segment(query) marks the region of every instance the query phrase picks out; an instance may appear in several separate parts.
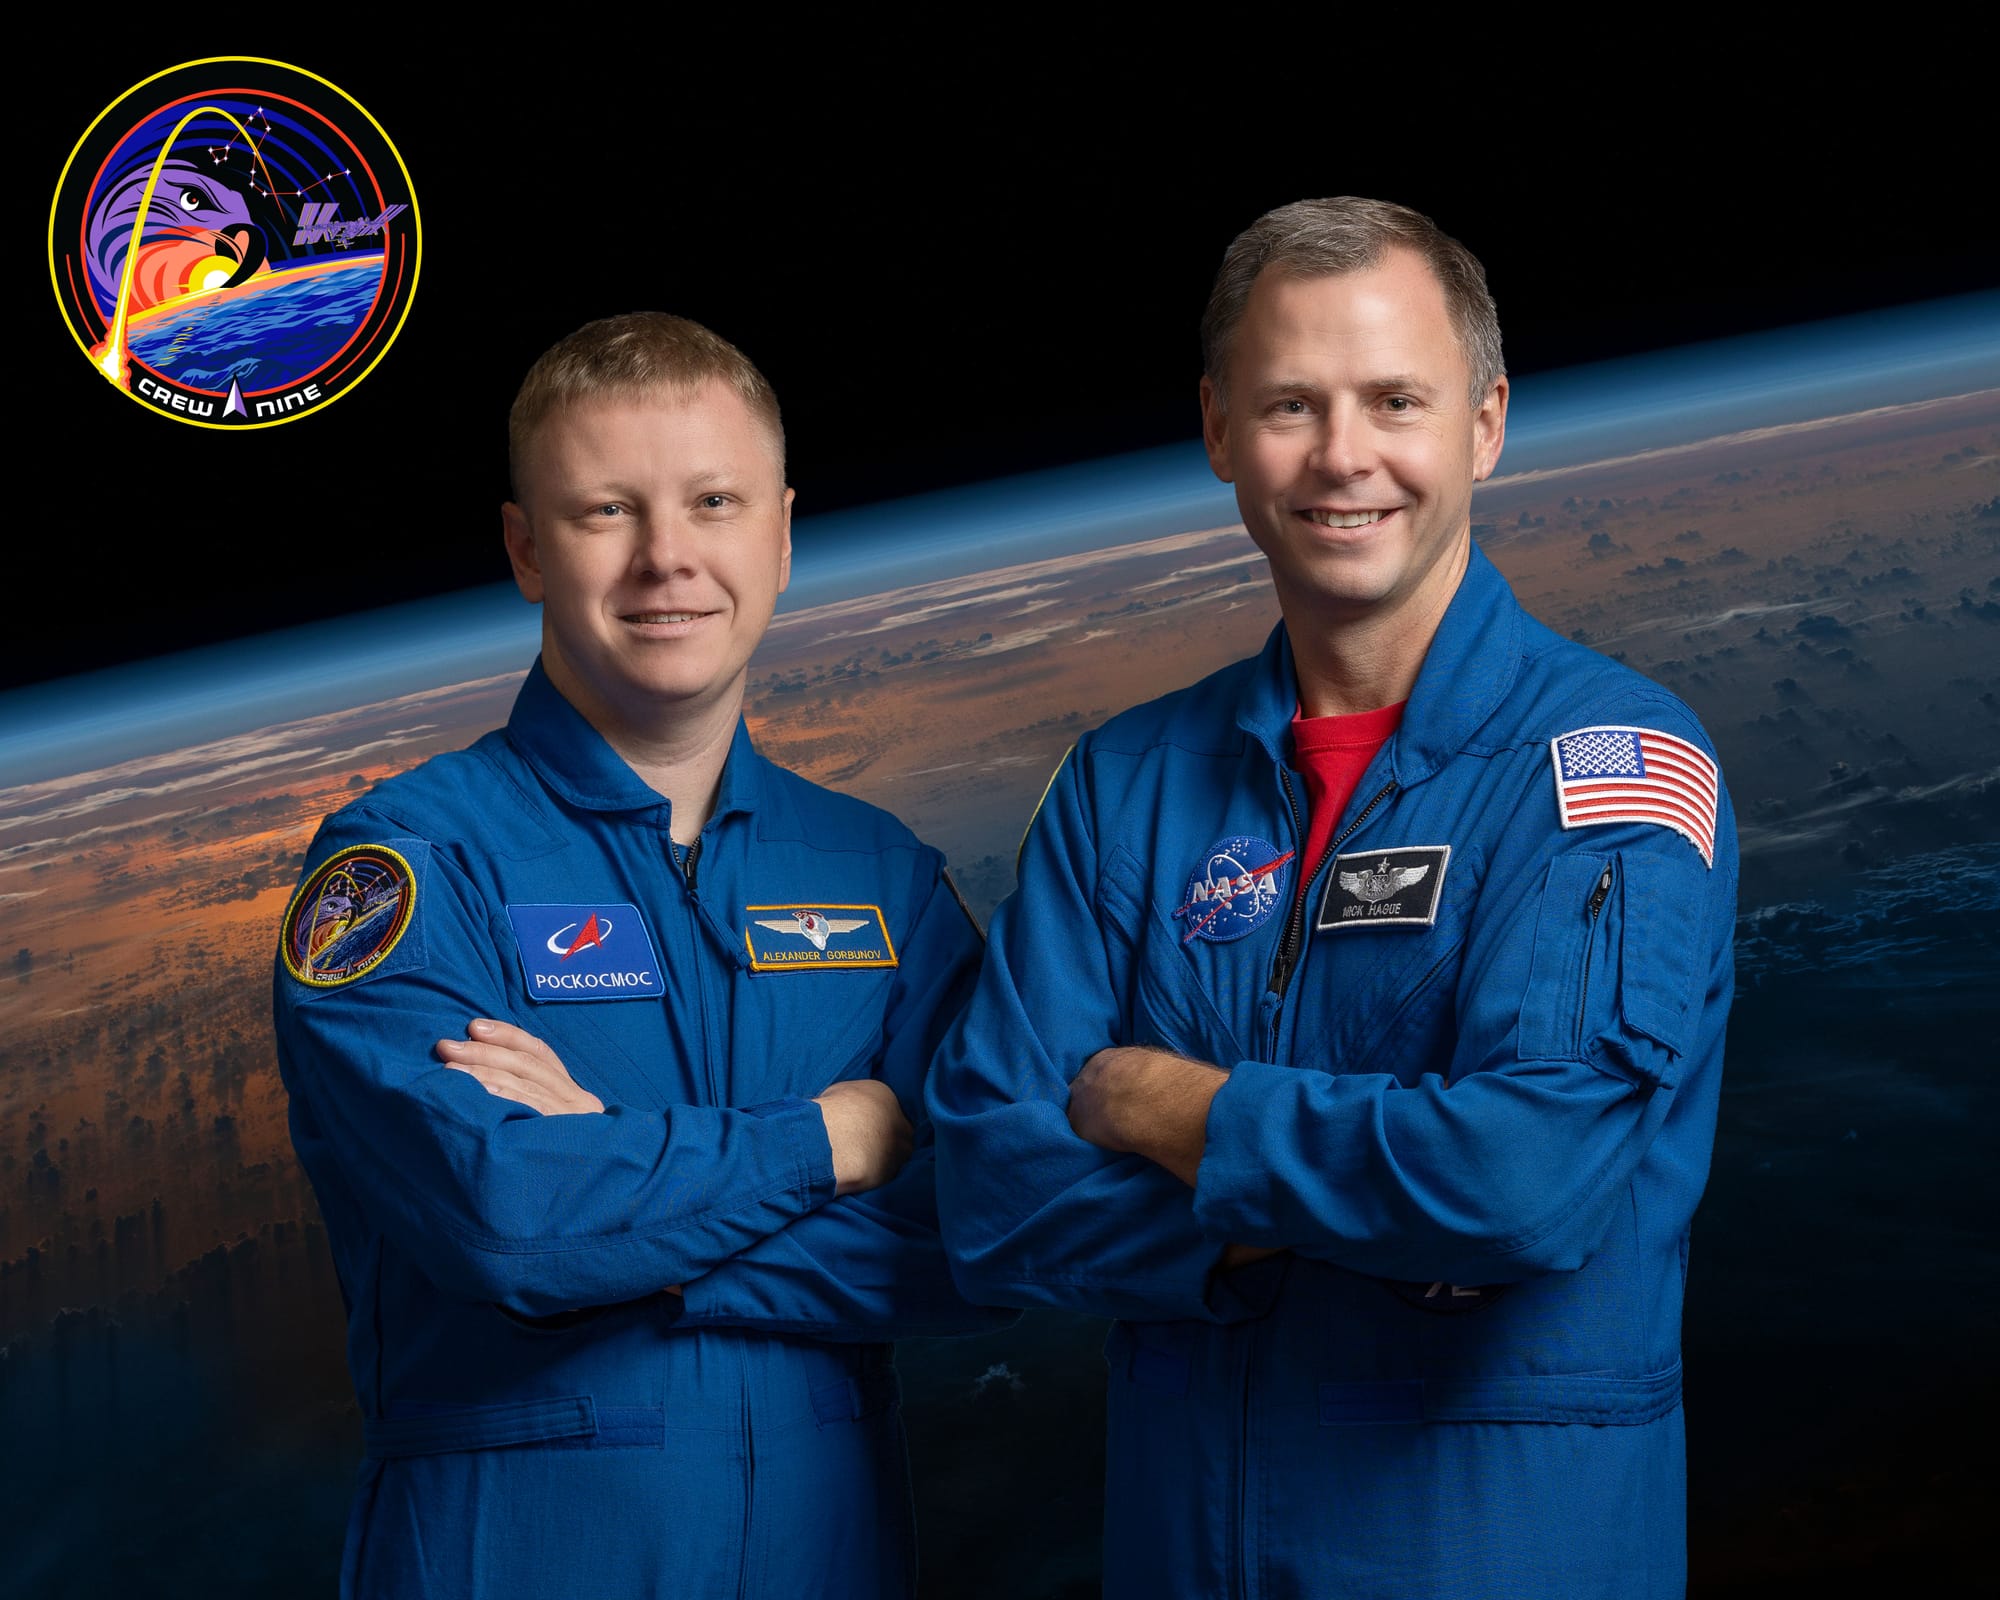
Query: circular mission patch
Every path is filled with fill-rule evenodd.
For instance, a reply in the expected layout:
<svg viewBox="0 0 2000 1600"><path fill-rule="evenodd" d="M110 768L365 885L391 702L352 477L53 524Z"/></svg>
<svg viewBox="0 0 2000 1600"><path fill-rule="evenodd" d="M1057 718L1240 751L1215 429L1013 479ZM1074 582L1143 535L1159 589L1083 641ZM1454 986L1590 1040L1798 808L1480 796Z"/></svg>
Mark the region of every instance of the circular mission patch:
<svg viewBox="0 0 2000 1600"><path fill-rule="evenodd" d="M1189 878L1183 905L1176 914L1189 925L1183 943L1199 938L1213 942L1227 942L1244 937L1264 925L1283 903L1283 888L1292 852L1279 853L1270 843L1256 836L1229 836L1215 842L1205 853Z"/></svg>
<svg viewBox="0 0 2000 1600"><path fill-rule="evenodd" d="M296 893L287 912L281 934L281 952L288 971L299 981L318 987L332 987L360 978L378 966L392 951L410 924L416 893L415 877L409 862L395 850L378 844L340 849L315 870Z"/></svg>
<svg viewBox="0 0 2000 1600"><path fill-rule="evenodd" d="M128 90L87 128L62 169L49 218L50 282L80 356L130 399L176 422L212 429L251 430L292 422L326 407L370 374L393 345L413 301L422 254L417 204L409 173L381 124L339 87L305 69L259 57L210 57L167 68Z"/></svg>

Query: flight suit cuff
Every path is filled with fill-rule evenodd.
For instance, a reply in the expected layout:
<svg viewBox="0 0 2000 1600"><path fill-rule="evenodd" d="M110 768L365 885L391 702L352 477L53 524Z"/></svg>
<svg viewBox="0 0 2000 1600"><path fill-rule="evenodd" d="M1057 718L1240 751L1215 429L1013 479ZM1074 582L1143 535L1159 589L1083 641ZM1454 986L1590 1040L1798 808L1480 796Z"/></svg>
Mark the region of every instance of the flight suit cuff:
<svg viewBox="0 0 2000 1600"><path fill-rule="evenodd" d="M805 1210L815 1209L834 1198L835 1184L831 1148L821 1107L810 1099L790 1097L745 1109L747 1113L775 1124L789 1151L793 1167L795 1190Z"/></svg>
<svg viewBox="0 0 2000 1600"><path fill-rule="evenodd" d="M1262 1062L1238 1062L1212 1100L1207 1117L1204 1153L1197 1171L1194 1201L1195 1220L1209 1238L1248 1245L1283 1246L1291 1242L1276 1235L1277 1187L1269 1142L1280 1099L1297 1086L1298 1070Z"/></svg>

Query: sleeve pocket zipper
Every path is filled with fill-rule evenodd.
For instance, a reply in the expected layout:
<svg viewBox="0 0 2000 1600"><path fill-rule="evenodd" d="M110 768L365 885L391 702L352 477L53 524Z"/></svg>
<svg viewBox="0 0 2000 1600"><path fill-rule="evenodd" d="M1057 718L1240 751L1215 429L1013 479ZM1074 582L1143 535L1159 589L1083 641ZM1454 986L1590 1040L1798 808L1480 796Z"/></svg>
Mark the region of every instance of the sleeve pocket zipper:
<svg viewBox="0 0 2000 1600"><path fill-rule="evenodd" d="M1600 914L1614 882L1613 867L1607 864L1598 879L1586 907L1587 931L1581 979L1577 1019L1577 1044L1580 1052L1586 1044L1585 1030L1588 1023L1588 1002L1591 969L1594 952L1596 928Z"/></svg>

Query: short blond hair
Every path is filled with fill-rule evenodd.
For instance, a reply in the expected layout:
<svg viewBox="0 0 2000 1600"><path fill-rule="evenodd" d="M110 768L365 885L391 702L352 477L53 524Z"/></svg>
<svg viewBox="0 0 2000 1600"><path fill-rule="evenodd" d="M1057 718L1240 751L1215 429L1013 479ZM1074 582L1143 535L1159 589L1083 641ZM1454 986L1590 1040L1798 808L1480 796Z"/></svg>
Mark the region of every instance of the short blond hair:
<svg viewBox="0 0 2000 1600"><path fill-rule="evenodd" d="M1335 276L1376 267L1391 248L1408 249L1420 257L1441 286L1455 334L1468 366L1470 403L1476 409L1506 371L1497 314L1481 262L1464 246L1446 234L1427 216L1399 204L1352 196L1302 200L1272 210L1247 227L1230 245L1214 284L1201 326L1205 373L1226 405L1226 368L1236 326L1244 314L1254 282L1263 270L1273 269L1293 278Z"/></svg>
<svg viewBox="0 0 2000 1600"><path fill-rule="evenodd" d="M784 434L779 404L770 383L739 349L707 328L691 320L660 312L637 312L600 319L584 325L547 350L529 370L511 406L508 421L510 477L518 499L525 458L537 432L554 414L608 396L631 396L665 391L685 396L712 379L731 387L771 434L782 482L785 463Z"/></svg>

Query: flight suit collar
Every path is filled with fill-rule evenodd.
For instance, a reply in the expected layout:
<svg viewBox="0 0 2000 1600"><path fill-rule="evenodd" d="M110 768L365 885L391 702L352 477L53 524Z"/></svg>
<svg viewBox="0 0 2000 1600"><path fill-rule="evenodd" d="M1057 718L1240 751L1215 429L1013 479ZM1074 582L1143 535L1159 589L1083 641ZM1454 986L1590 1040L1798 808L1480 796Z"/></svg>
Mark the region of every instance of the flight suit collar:
<svg viewBox="0 0 2000 1600"><path fill-rule="evenodd" d="M551 790L572 805L601 813L665 809L667 801L641 778L549 680L538 655L517 696L508 723L508 738ZM713 818L754 810L762 785L764 760L751 743L745 722L739 714L721 779Z"/></svg>
<svg viewBox="0 0 2000 1600"><path fill-rule="evenodd" d="M1503 576L1474 542L1465 573L1429 647L1389 750L1390 774L1402 787L1423 780L1461 751L1498 708L1518 676L1521 657L1522 612ZM1238 708L1237 723L1281 762L1286 760L1289 724L1300 703L1296 667L1284 622L1274 629L1255 664Z"/></svg>

